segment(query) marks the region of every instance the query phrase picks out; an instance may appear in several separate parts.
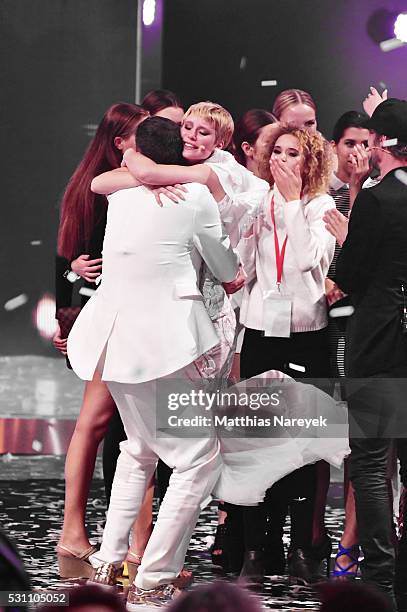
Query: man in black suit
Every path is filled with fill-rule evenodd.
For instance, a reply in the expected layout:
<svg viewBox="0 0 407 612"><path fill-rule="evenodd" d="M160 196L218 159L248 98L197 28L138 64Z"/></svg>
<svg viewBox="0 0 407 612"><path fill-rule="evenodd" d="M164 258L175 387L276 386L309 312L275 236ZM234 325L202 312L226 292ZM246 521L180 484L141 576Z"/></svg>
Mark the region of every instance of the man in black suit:
<svg viewBox="0 0 407 612"><path fill-rule="evenodd" d="M348 379L351 447L351 477L355 492L357 518L360 542L364 555L362 574L364 580L387 592L395 607L393 586L395 553L392 535L392 514L389 500L386 470L387 461L393 438L405 438L407 434L407 321L402 322L403 292L407 285L407 100L388 99L379 105L365 126L370 129L369 144L373 164L379 169L382 180L378 185L361 191L355 201L350 218L348 233L337 263L337 283L350 296L355 311L349 321L345 360L345 368ZM399 602L399 611L407 609L406 586Z"/></svg>

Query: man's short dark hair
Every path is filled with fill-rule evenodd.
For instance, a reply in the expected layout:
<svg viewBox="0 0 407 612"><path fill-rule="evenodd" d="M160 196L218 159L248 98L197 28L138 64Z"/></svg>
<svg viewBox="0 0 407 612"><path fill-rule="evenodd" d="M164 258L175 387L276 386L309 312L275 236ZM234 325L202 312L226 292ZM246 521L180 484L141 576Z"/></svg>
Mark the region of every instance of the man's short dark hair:
<svg viewBox="0 0 407 612"><path fill-rule="evenodd" d="M154 116L146 119L139 124L136 133L136 144L137 150L157 163L162 164L184 164L184 160L182 156L183 148L183 143L180 132L180 127L174 122L166 118Z"/></svg>
<svg viewBox="0 0 407 612"><path fill-rule="evenodd" d="M346 129L354 127L357 128L365 128L364 124L369 118L367 114L352 110L346 112L340 116L335 125L333 131L332 140L337 144L338 144L344 133Z"/></svg>

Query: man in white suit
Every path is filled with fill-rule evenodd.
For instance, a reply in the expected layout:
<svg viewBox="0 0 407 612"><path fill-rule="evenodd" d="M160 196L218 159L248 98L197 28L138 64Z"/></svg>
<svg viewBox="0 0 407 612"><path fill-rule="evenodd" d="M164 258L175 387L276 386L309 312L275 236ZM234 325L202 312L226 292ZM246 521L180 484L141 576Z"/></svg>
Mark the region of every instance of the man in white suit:
<svg viewBox="0 0 407 612"><path fill-rule="evenodd" d="M117 192L109 197L108 217L103 248L103 282L80 314L69 336L68 353L74 372L87 381L97 374L107 383L121 415L128 439L121 447L101 549L90 558L99 581L111 582L127 551L129 531L140 506L159 457L174 470L154 529L128 597L128 607L142 603L162 603L172 598L174 591L172 584L182 568L187 548L201 509L206 503L219 475L220 467L219 444L214 434L198 438L178 437L156 437L156 385L177 377L184 384L200 377L199 367L193 361L219 342L197 286L202 257L216 277L224 283L234 280L238 271L238 260L222 230L217 204L205 186L190 183L184 202L176 204L168 200L162 208L156 205L152 192L142 186ZM137 147L159 163L182 163L182 143L178 126L168 120L154 117L144 121L137 130Z"/></svg>

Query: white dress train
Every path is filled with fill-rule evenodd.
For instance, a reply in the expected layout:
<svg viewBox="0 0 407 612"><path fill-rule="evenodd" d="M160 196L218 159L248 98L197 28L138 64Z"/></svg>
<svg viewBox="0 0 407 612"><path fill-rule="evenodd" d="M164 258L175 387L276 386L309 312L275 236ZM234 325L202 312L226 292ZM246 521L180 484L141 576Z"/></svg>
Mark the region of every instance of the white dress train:
<svg viewBox="0 0 407 612"><path fill-rule="evenodd" d="M248 391L247 396L254 398L261 393L279 393L280 400L277 406L263 406L257 410L251 410L243 406L233 406L219 412L220 416L231 418L232 429L226 429L222 426L217 429L220 441L223 466L220 477L213 492L214 496L227 502L239 505L256 505L263 500L267 489L286 475L305 465L324 460L336 467L340 467L345 457L349 454L347 409L344 403L338 402L315 386L298 382L280 372L272 370L227 388L229 394L235 393L240 397ZM246 416L257 421L257 429L239 425L239 417L244 420ZM297 425L295 419L304 419L304 425ZM268 422L264 419L270 419L270 426L264 426L258 423ZM256 431L261 433L261 437L256 437Z"/></svg>

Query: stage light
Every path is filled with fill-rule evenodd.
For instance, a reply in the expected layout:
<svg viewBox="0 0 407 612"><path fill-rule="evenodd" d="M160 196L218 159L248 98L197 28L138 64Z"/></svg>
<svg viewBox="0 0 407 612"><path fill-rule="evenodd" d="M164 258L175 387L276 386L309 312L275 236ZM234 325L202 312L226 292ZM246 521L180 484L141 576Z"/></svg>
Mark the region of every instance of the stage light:
<svg viewBox="0 0 407 612"><path fill-rule="evenodd" d="M42 338L49 340L52 338L57 330L57 321L55 318L55 300L53 296L49 294L45 294L38 302L33 314L34 322L38 332Z"/></svg>
<svg viewBox="0 0 407 612"><path fill-rule="evenodd" d="M381 50L385 52L401 47L407 44L407 13L399 13L382 8L375 11L369 18L367 24L368 33L371 39L380 46Z"/></svg>
<svg viewBox="0 0 407 612"><path fill-rule="evenodd" d="M403 13L398 15L394 25L394 34L396 38L405 43L407 43L407 13Z"/></svg>
<svg viewBox="0 0 407 612"><path fill-rule="evenodd" d="M146 26L150 26L154 23L156 10L156 0L144 0L143 5L143 24Z"/></svg>

